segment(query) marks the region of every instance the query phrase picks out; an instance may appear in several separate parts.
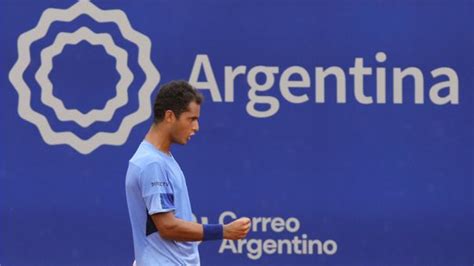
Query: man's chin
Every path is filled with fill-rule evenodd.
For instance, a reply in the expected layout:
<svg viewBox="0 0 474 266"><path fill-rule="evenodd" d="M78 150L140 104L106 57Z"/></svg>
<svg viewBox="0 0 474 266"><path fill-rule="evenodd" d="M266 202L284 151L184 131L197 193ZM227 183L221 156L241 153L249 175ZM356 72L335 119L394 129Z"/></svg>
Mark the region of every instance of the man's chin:
<svg viewBox="0 0 474 266"><path fill-rule="evenodd" d="M186 145L188 142L188 140L178 140L180 141L175 141L176 144L182 145Z"/></svg>

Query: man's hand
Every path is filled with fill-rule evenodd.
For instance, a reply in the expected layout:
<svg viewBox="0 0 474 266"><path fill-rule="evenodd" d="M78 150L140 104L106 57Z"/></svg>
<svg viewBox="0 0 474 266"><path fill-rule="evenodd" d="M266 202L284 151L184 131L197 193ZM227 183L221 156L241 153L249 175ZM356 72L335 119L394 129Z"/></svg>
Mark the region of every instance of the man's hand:
<svg viewBox="0 0 474 266"><path fill-rule="evenodd" d="M223 226L223 235L224 239L236 240L240 239L245 238L250 229L251 224L249 218L244 217L236 220Z"/></svg>

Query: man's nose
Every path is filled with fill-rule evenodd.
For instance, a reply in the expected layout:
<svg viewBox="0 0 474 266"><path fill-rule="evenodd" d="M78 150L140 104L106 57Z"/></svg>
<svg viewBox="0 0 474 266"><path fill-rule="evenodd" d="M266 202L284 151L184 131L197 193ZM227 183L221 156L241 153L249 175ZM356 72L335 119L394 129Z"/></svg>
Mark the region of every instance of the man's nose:
<svg viewBox="0 0 474 266"><path fill-rule="evenodd" d="M193 131L195 132L199 131L199 122L197 121L195 121L193 125Z"/></svg>

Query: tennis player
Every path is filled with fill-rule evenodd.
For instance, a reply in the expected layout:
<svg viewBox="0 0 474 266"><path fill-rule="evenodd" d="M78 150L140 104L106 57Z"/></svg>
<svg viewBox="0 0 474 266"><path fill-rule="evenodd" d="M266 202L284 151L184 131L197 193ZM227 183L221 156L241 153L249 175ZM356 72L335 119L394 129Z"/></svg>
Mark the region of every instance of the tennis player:
<svg viewBox="0 0 474 266"><path fill-rule="evenodd" d="M184 175L179 165L170 151L172 144L186 144L199 129L200 106L202 102L202 95L194 88L185 81L174 81L162 86L154 103L154 121L149 131L130 160L126 176L126 195L133 235L135 259L138 266L159 265L199 265L200 261L197 241L203 241L225 239L235 240L245 238L250 228L250 220L246 218L240 218L228 224L200 224L193 221L191 206Z"/></svg>

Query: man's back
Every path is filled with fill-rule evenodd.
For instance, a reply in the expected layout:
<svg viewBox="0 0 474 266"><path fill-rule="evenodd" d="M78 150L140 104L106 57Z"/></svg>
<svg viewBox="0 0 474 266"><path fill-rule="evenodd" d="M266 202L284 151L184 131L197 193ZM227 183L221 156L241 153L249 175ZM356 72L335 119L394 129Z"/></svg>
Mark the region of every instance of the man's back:
<svg viewBox="0 0 474 266"><path fill-rule="evenodd" d="M126 196L133 233L135 256L138 265L174 265L178 264L193 265L199 265L199 254L196 242L180 242L163 239L158 233L150 215L158 213L173 211L176 217L188 221L192 221L192 212L186 184L184 176L179 166L172 156L160 151L147 141L143 141L129 162L126 179Z"/></svg>

